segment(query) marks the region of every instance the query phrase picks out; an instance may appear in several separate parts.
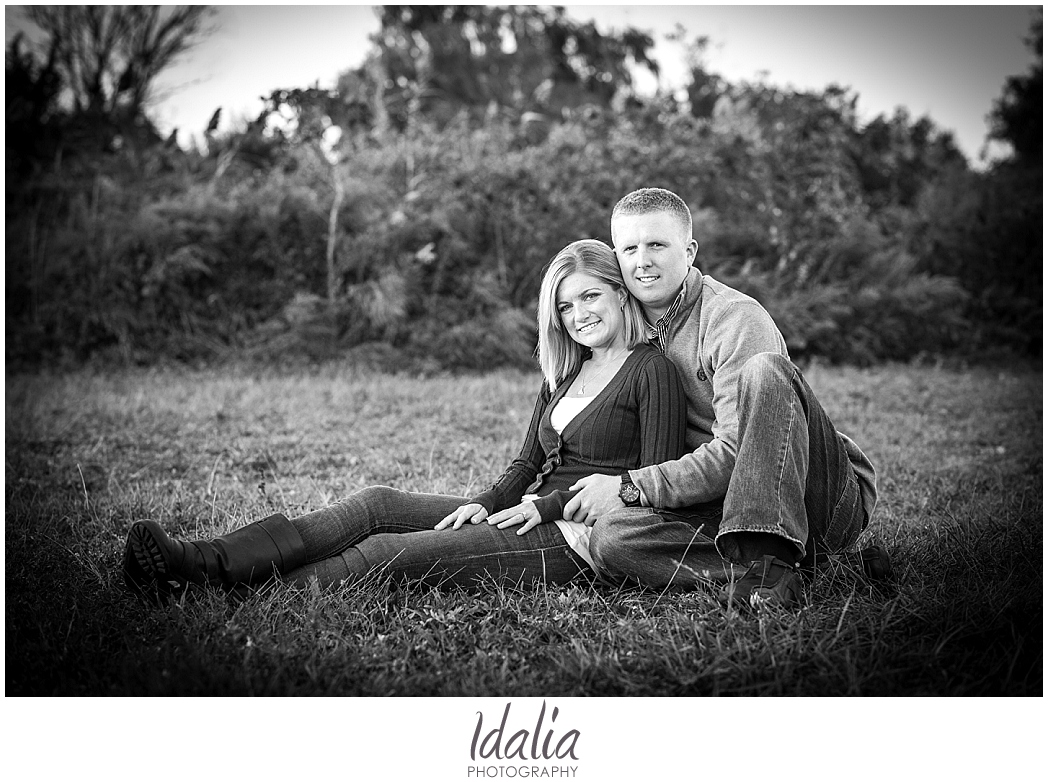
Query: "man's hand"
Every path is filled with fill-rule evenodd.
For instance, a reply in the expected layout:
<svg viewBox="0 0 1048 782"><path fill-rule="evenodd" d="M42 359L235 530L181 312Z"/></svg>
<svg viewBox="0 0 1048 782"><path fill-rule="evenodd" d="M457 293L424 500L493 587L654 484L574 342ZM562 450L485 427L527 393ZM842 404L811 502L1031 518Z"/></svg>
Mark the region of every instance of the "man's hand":
<svg viewBox="0 0 1048 782"><path fill-rule="evenodd" d="M614 510L625 507L618 494L621 481L619 477L599 474L594 474L580 479L570 487L571 492L579 489L579 493L569 500L564 509L564 518L592 526L598 518Z"/></svg>

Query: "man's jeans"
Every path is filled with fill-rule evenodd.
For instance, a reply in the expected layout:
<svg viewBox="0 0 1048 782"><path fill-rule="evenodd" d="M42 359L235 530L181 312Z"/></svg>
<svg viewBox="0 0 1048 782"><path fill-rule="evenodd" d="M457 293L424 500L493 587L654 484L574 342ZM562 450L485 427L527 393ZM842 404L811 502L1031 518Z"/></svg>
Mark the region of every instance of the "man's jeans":
<svg viewBox="0 0 1048 782"><path fill-rule="evenodd" d="M712 503L675 512L649 508L624 508L596 521L591 534L590 551L601 577L617 582L631 581L657 587L672 586L692 587L704 582L722 582L741 575L745 569L734 533L755 532L770 533L795 544L802 566L813 564L816 554L837 553L854 544L867 522L856 477L836 430L798 369L787 359L771 352L751 357L740 374L738 393L739 428L736 462L723 505Z"/></svg>
<svg viewBox="0 0 1048 782"><path fill-rule="evenodd" d="M315 578L321 586L335 585L377 572L399 580L417 580L430 585L469 586L486 575L510 583L544 582L561 585L580 577L593 578L588 564L572 551L554 523L541 524L521 536L516 534L519 526L501 530L484 522L477 525L467 523L459 529L433 530L434 526L452 511L469 502L468 498L407 492L383 486L373 486L357 492L328 507L291 520L303 539L310 564L283 575L287 580L303 585Z"/></svg>

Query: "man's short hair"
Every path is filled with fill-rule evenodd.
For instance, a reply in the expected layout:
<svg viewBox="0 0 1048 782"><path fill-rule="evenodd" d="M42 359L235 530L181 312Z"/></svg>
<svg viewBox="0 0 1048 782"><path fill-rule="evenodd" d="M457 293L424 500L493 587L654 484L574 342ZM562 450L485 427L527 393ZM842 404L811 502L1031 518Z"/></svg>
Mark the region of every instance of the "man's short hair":
<svg viewBox="0 0 1048 782"><path fill-rule="evenodd" d="M646 214L663 211L668 212L677 218L686 234L686 241L690 241L693 237L693 224L691 212L687 205L681 198L671 191L660 188L643 188L634 191L623 197L615 206L612 212L612 220L619 215L631 215Z"/></svg>

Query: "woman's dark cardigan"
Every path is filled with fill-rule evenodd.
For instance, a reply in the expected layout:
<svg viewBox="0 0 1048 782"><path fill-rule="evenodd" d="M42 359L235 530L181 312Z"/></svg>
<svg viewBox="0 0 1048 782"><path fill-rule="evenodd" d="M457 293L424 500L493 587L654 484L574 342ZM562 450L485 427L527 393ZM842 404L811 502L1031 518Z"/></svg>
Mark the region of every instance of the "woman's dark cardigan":
<svg viewBox="0 0 1048 782"><path fill-rule="evenodd" d="M618 475L628 470L677 459L686 451L686 397L675 367L660 351L648 344L636 348L605 387L584 410L568 423L560 436L550 424L550 413L576 378L578 370L562 382L553 395L544 381L538 395L525 442L518 456L491 488L473 498L491 513L516 505L524 494L539 494L535 504L544 522L562 518L564 507L575 493L567 489L579 479L594 473Z"/></svg>

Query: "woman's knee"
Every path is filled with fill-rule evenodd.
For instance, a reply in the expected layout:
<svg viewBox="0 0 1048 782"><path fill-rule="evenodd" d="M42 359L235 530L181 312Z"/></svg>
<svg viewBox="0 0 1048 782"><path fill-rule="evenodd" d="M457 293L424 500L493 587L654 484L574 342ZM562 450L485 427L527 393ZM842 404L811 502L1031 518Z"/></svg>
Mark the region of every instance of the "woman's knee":
<svg viewBox="0 0 1048 782"><path fill-rule="evenodd" d="M398 511L408 493L385 485L375 485L366 487L338 500L336 504L342 507L347 513L372 519L387 518Z"/></svg>
<svg viewBox="0 0 1048 782"><path fill-rule="evenodd" d="M402 493L400 490L384 485L374 485L366 487L355 492L348 497L342 499L340 502L355 501L359 502L362 501L366 503L370 506L380 507L388 505L395 501L398 495Z"/></svg>

